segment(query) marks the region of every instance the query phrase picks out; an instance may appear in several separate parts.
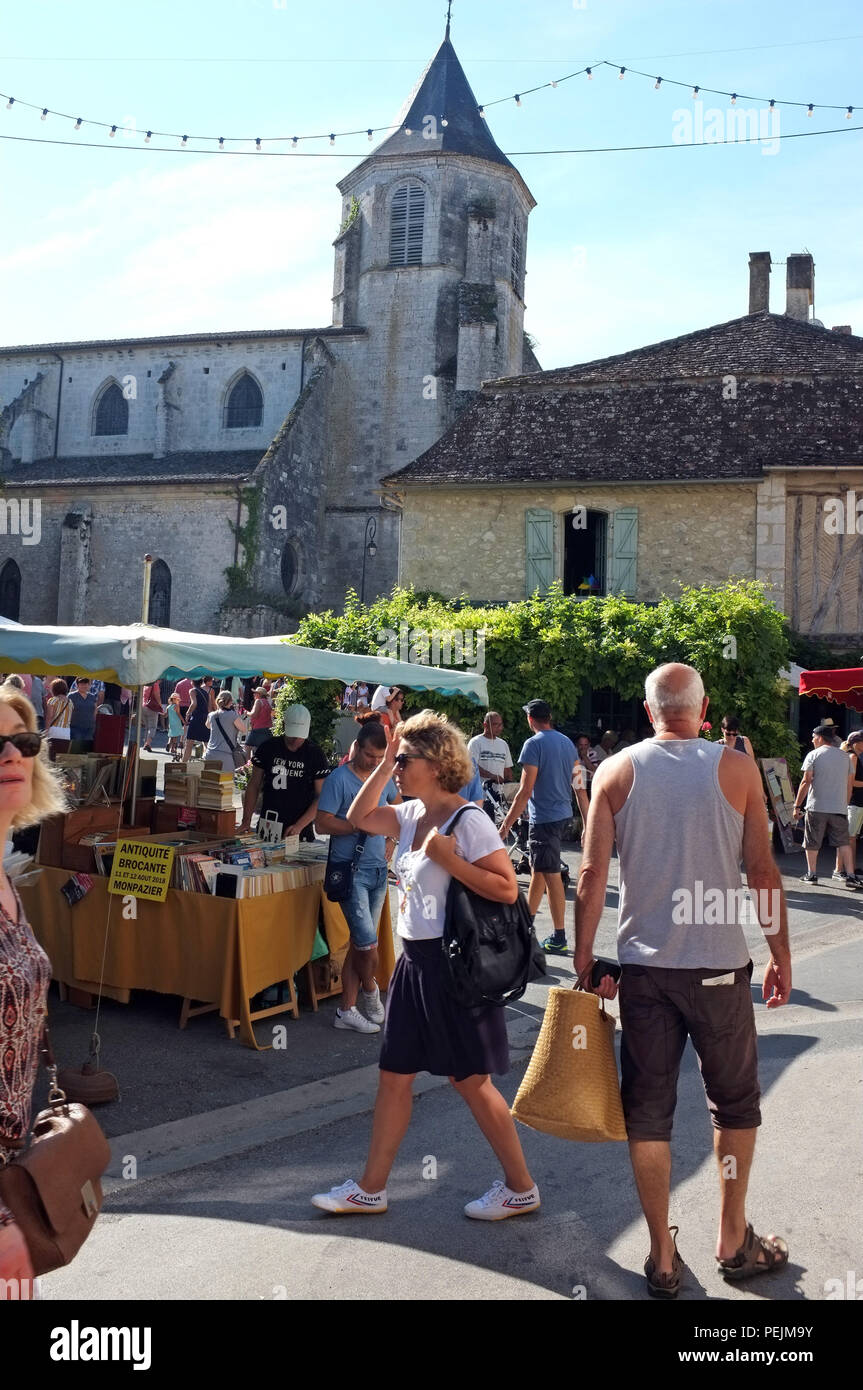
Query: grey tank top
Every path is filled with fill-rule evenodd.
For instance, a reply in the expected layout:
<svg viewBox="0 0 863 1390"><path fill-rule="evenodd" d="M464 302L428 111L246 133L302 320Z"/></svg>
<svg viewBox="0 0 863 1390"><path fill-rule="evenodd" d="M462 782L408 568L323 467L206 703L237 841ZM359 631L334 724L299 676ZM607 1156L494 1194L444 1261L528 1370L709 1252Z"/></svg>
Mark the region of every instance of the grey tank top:
<svg viewBox="0 0 863 1390"><path fill-rule="evenodd" d="M744 816L730 805L721 791L717 774L725 745L696 738L685 740L647 740L625 751L633 766L634 780L629 796L614 819L620 864L618 959L624 964L683 969L735 969L748 964L749 953L740 921L751 920L739 867L742 851Z"/></svg>

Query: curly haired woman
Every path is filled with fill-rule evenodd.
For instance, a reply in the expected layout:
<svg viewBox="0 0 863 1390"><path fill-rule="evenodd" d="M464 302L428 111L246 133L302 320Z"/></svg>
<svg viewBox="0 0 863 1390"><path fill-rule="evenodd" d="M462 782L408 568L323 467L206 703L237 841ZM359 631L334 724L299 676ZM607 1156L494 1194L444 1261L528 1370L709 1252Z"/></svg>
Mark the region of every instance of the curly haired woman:
<svg viewBox="0 0 863 1390"><path fill-rule="evenodd" d="M411 1117L413 1079L420 1070L447 1076L468 1106L503 1167L504 1179L496 1181L485 1195L465 1206L465 1214L476 1219L497 1220L539 1208L539 1193L529 1173L509 1107L489 1076L510 1070L504 1009L492 1006L472 1010L459 1005L447 991L441 942L448 888L453 877L491 901L514 903L518 890L514 869L496 830L483 811L458 794L474 771L461 730L428 709L387 732L387 754L348 808L347 819L356 828L372 834L398 837L399 908L398 929L403 948L389 987L380 1064L380 1077L369 1156L359 1183L352 1180L312 1198L314 1206L331 1213L382 1212L387 1209L386 1181ZM408 799L401 805L378 806L382 791L394 772L399 792ZM451 834L446 831L455 814L464 806L471 806Z"/></svg>

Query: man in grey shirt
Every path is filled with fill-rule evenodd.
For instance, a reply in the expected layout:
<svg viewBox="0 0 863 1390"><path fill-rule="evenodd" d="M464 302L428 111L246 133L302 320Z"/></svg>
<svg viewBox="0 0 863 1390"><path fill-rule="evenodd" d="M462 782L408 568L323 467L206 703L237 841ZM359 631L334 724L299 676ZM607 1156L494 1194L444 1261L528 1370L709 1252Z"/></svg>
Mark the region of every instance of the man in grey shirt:
<svg viewBox="0 0 863 1390"><path fill-rule="evenodd" d="M794 820L799 818L805 796L804 846L808 869L800 881L812 884L817 883L817 859L826 831L831 846L835 847L846 874L845 886L854 891L863 888L863 881L855 876L848 831L847 810L854 782L854 767L847 754L833 744L833 723L829 720L815 728L812 735L813 748L807 755L802 765L803 776L795 799Z"/></svg>
<svg viewBox="0 0 863 1390"><path fill-rule="evenodd" d="M688 1036L698 1056L713 1126L722 1201L715 1259L722 1276L732 1281L781 1268L788 1260L787 1245L775 1236L757 1236L745 1213L746 1194L760 1116L756 1034L750 984L752 964L740 920L753 908L771 950L761 993L769 1009L786 1003L792 986L786 909L780 875L772 856L760 774L753 758L698 736L709 703L699 673L676 662L658 668L647 677L645 706L656 735L603 762L595 774L576 903L576 973L587 982L593 962L593 942L604 904L611 853L616 838L620 865L618 954L621 965L622 1099L635 1181L652 1242L644 1269L650 1296L667 1299L678 1296L682 1266L673 1228L668 1226L671 1162L670 1144L679 1069ZM618 987L607 973L593 992L612 999ZM741 888L740 858L746 869L747 889Z"/></svg>

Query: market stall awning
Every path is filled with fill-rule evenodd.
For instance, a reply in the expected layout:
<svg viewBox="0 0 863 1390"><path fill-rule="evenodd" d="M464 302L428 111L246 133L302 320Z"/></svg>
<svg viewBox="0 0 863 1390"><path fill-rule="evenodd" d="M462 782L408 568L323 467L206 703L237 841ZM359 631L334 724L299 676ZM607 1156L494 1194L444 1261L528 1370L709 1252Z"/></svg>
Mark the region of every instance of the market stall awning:
<svg viewBox="0 0 863 1390"><path fill-rule="evenodd" d="M863 667L852 668L802 671L800 677L799 693L846 705L863 714Z"/></svg>
<svg viewBox="0 0 863 1390"><path fill-rule="evenodd" d="M300 646L290 636L247 639L182 632L143 624L123 626L18 627L0 628L0 670L42 675L84 674L132 688L161 679L178 679L184 676L287 676L297 679L331 680L349 683L355 680L463 696L479 705L488 705L487 682L482 674L390 659Z"/></svg>

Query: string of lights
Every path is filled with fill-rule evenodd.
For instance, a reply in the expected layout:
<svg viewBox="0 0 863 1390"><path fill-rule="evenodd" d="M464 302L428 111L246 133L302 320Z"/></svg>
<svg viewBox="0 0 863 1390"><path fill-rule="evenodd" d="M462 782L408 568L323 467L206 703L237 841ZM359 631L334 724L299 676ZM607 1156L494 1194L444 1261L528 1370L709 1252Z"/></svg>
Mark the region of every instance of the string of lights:
<svg viewBox="0 0 863 1390"><path fill-rule="evenodd" d="M690 89L692 98L698 100L705 94L727 97L733 107L740 100L766 105L769 109L784 108L805 108L810 119L818 111L844 111L847 121L853 117L855 104L811 102L747 94L728 89L716 89L639 70L605 59L541 84L478 105L478 114L483 118L488 108L512 101L521 108L523 98L547 90L551 90L581 77L591 81L604 69L617 69L618 79L622 81L627 75L651 81L656 91L670 87ZM398 124L302 135L260 137L215 136L175 132L146 128L142 144L149 145L153 138L178 142L181 149L190 149L189 141L204 142L192 148L195 153L212 152L247 153L228 148L237 145L254 146L248 153L279 153L264 149L264 145L288 144L294 152L300 143L327 140L332 148L337 140L365 134L368 141L398 129ZM109 122L76 116L0 92L0 101L5 100L7 110L12 111L16 108L39 111L41 121L47 121L49 117L72 123L74 133L86 126L108 131L109 139L115 139L118 132L130 139L141 133L136 124L130 127L127 121ZM428 113L435 116L445 126L447 122L445 113ZM40 143L78 143L56 141L36 140ZM616 147L619 148L662 148L656 146ZM87 147L111 147L91 144Z"/></svg>

